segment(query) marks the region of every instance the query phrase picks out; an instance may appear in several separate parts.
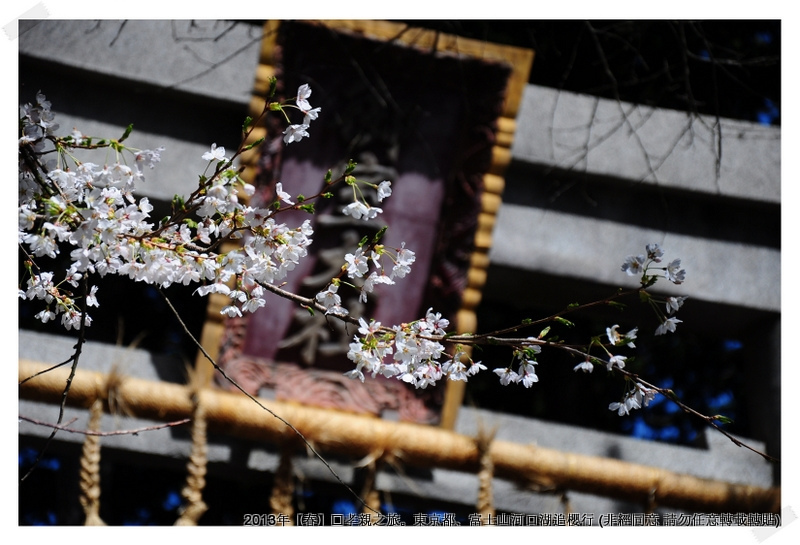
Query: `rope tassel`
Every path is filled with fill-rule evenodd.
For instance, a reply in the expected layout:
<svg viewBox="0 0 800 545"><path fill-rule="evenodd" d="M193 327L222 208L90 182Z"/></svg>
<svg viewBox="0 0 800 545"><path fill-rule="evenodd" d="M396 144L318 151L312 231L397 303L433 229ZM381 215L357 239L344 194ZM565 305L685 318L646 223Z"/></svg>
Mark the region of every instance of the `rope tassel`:
<svg viewBox="0 0 800 545"><path fill-rule="evenodd" d="M190 385L193 392L192 397L192 427L191 431L192 443L191 453L187 465L187 474L186 483L182 491L182 496L187 502L175 524L177 526L196 526L199 520L209 507L203 500L202 493L206 483L205 478L208 460L207 430L206 411L201 399L198 383L197 374L189 369Z"/></svg>
<svg viewBox="0 0 800 545"><path fill-rule="evenodd" d="M479 487L478 498L476 508L477 512L481 515L481 523L484 525L490 524L496 513L493 501L493 489L492 480L494 476L494 465L491 454L490 449L496 430L489 432L480 426L475 442L479 455L479 462L480 468L478 473Z"/></svg>
<svg viewBox="0 0 800 545"><path fill-rule="evenodd" d="M290 448L282 448L279 465L275 473L273 488L269 502L272 513L278 516L283 516L285 522L284 526L293 526L292 521L294 517L293 497L294 495L294 479L292 463L292 452Z"/></svg>
<svg viewBox="0 0 800 545"><path fill-rule="evenodd" d="M82 453L80 460L80 502L86 516L85 526L101 526L105 525L99 514L100 502L100 463L101 453L100 451L100 435L87 434L83 444ZM95 399L90 408L90 416L88 426L88 432L99 432L101 428L101 423L103 412L103 403L102 399Z"/></svg>

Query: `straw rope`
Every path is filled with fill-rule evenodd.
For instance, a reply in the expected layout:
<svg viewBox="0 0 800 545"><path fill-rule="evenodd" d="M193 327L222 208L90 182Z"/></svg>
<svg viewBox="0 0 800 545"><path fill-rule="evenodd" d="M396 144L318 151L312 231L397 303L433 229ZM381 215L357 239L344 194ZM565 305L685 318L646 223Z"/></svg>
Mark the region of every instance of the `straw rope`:
<svg viewBox="0 0 800 545"><path fill-rule="evenodd" d="M493 499L493 489L492 480L494 476L494 464L492 460L490 447L495 435L496 430L488 431L480 424L475 442L478 449L480 464L480 469L478 472L479 486L478 499L476 506L477 513L481 515L481 522L485 525L494 519L496 512Z"/></svg>
<svg viewBox="0 0 800 545"><path fill-rule="evenodd" d="M496 477L521 482L547 482L559 489L576 491L637 502L656 501L658 505L710 513L780 512L781 490L700 478L663 469L611 459L570 453L528 445L496 440L490 446ZM359 459L375 451L376 445L409 465L428 468L437 467L474 473L479 470L479 452L473 438L436 428L414 424L391 422L361 416L261 399L263 404L292 424L324 454L340 454ZM244 396L225 392L205 390L199 393L206 408L209 428L240 438L281 444L286 438L287 427ZM137 416L165 421L185 418L193 410L185 386L127 378L117 393ZM19 397L55 403L59 402L69 370L58 369L29 380L19 387ZM88 408L96 397L98 374L80 370L73 380L68 403ZM47 366L23 360L19 365L20 380L29 377Z"/></svg>
<svg viewBox="0 0 800 545"><path fill-rule="evenodd" d="M285 516L285 526L293 526L294 511L293 500L295 489L295 483L292 462L292 450L286 445L281 451L279 464L274 476L274 481L272 491L269 502L272 513L276 515L281 515Z"/></svg>
<svg viewBox="0 0 800 545"><path fill-rule="evenodd" d="M190 388L192 388L192 428L191 432L192 442L192 448L187 467L187 480L181 494L187 503L176 522L175 526L193 526L198 524L199 520L208 508L203 499L202 493L206 483L205 478L207 470L207 427L205 410L200 400L198 385L199 374L190 372Z"/></svg>
<svg viewBox="0 0 800 545"><path fill-rule="evenodd" d="M87 434L84 441L80 463L80 495L79 500L86 517L85 526L101 526L105 525L99 514L101 489L100 484L100 461L101 457L100 436ZM89 410L90 414L87 431L99 432L101 428L101 422L103 414L103 401L98 398L92 404Z"/></svg>

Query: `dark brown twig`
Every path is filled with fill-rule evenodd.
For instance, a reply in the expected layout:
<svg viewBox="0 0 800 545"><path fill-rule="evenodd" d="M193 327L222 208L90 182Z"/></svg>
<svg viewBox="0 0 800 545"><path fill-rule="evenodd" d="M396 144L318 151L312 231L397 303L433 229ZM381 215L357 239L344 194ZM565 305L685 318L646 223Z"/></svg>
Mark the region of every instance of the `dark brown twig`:
<svg viewBox="0 0 800 545"><path fill-rule="evenodd" d="M81 430L68 427L64 425L49 423L21 415L19 415L19 419L29 422L33 424L71 433L75 433L92 436L106 436L129 435L138 435L139 433L183 425L188 423L192 420L189 418L167 423L128 430L117 430L104 432L88 430Z"/></svg>

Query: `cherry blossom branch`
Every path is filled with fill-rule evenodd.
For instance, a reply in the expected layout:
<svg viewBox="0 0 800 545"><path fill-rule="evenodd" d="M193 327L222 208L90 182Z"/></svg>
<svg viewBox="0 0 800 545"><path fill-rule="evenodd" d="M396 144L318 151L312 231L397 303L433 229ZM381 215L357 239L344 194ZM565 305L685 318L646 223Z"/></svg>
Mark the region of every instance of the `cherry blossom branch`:
<svg viewBox="0 0 800 545"><path fill-rule="evenodd" d="M596 364L623 371L626 357L613 354L614 347L626 345L633 349L638 327L621 336L615 326L607 328L608 344L593 336L587 345L569 345L546 338L550 325L535 337L509 337L527 327L553 322L572 326L564 315L602 305L621 305L615 300L635 293L653 309L659 321L656 336L673 332L680 321L673 314L683 305L684 297L657 298L646 291L662 276L677 285L686 277L678 259L659 267L664 251L656 244L647 244L645 254L629 256L620 269L630 276L640 275L640 287L581 305L575 304L551 315L487 333L446 334L449 322L430 308L422 319L390 326L351 316L338 292L341 285L360 290L359 301L364 303L376 284L391 284L408 274L416 256L411 249L386 247L379 243L382 230L371 239L365 237L354 251L344 256L344 265L313 299L288 292L281 281L307 254L314 228L308 219L295 229L274 221L275 215L291 209L314 213L313 200L330 197L330 187L344 182L353 188L353 201L340 211L356 220L373 218L383 210L370 204L363 193L364 186L376 189L378 202L391 195L391 181L385 180L379 184L356 179L354 161L349 161L342 175L335 179L329 170L322 190L311 197L289 195L276 183L274 202L260 209L238 202L240 190L251 196L256 189L239 178L242 168L234 168L232 162L261 141L246 143L264 116L271 112L281 113L290 124L288 109L298 109L305 115L302 123L287 126L283 139L286 144L300 141L320 110L307 103L312 90L301 84L296 97L282 103L270 102L277 85L273 77L266 106L255 121L247 117L242 127L243 139L230 159L215 143L201 158L208 162L197 188L185 199L176 195L171 214L155 227L146 221L153 208L144 197L136 204L133 182L143 177L138 162L151 166L160 160L160 150L135 150L122 144L132 129L131 124L120 139L95 141L78 133L59 139L52 134L57 127L45 96L37 94L37 105L25 104L21 118L20 161L20 244L31 247L27 255L56 257L59 242L68 240L75 249L70 253L73 260L65 279L55 284L52 272L33 271L33 258L29 259L27 290L19 289L21 298L44 300L48 307L36 316L45 323L61 312L64 326L84 329L90 321L85 308L78 310L71 293L59 286L84 280L84 299L90 306L95 296L86 292L86 274L120 274L164 288L174 282L200 284L195 293L202 296L215 292L229 297L231 303L220 311L224 316L242 316L267 304L262 295L267 291L295 302L310 312L324 312L359 328L347 354L356 367L344 375L364 381L364 372L396 378L422 389L442 379L464 380L487 367L467 356L462 346L488 344L509 346L513 352L512 364L493 370L503 384L520 383L527 387L538 381L535 369L542 348L556 348L580 356L584 361L574 368L590 373ZM608 406L622 415L647 403L658 391L639 379L623 399ZM69 152L72 147L112 147L118 162L109 168L77 161ZM57 168L49 171L40 160L45 141L54 144L60 164L73 160L77 172ZM135 152L135 170L118 163L122 151ZM203 350L204 355L230 383L244 392ZM220 252L223 243L241 239L236 249ZM590 354L595 347L604 353L601 357ZM450 354L442 343L456 347Z"/></svg>
<svg viewBox="0 0 800 545"><path fill-rule="evenodd" d="M259 282L258 284L268 291L269 291L281 297L297 303L303 308L312 312L315 310L326 312L326 307L311 298L308 298L283 289L281 287L266 283ZM336 318L346 322L357 324L358 320L348 315L346 316L336 315Z"/></svg>
<svg viewBox="0 0 800 545"><path fill-rule="evenodd" d="M571 305L561 311L546 317L534 320L530 319L526 320L519 324L505 328L482 334L475 334L469 333L453 335L447 335L445 340L452 342L457 342L475 344L484 340L490 344L495 344L503 340L500 336L509 333L514 333L522 329L536 325L550 322L559 321L565 314L581 311L590 308L602 305L607 305L618 299L632 294L642 292L641 288L624 291L620 289L614 294L605 298L588 303Z"/></svg>
<svg viewBox="0 0 800 545"><path fill-rule="evenodd" d="M718 425L716 421L730 422L729 419L720 415L709 416L701 413L681 401L672 389L659 387L652 384L643 379L638 375L629 371L615 367L614 370L629 379L651 390L658 392L676 405L684 412L702 420L708 425L722 434L737 446L745 448L759 455L770 462L780 463L779 459L760 451L744 442L738 439Z"/></svg>
<svg viewBox="0 0 800 545"><path fill-rule="evenodd" d="M533 345L559 349L593 362L605 364L608 370L618 373L650 390L658 393L677 405L683 412L701 419L704 423L721 433L737 446L745 448L759 455L768 461L779 463L780 460L757 449L738 439L718 425L717 421L729 423L729 419L720 415L709 416L701 413L681 401L672 389L659 387L643 379L639 375L625 369L610 359L599 358L573 345L552 342L542 339L530 338L511 338L486 335L482 338L487 344L520 347L528 345ZM450 342L457 342L465 344L479 344L472 336L439 336ZM609 344L604 346L610 347L615 345Z"/></svg>
<svg viewBox="0 0 800 545"><path fill-rule="evenodd" d="M71 357L72 365L69 375L65 384L59 409L59 414L56 425L61 425L64 415L67 398L75 374L85 341L85 334L87 314L85 305L81 315L78 341L75 346L75 351ZM58 430L54 427L39 452L36 459L26 473L20 480L24 481L37 467L55 436ZM84 297L88 296L88 281L86 276L83 280Z"/></svg>

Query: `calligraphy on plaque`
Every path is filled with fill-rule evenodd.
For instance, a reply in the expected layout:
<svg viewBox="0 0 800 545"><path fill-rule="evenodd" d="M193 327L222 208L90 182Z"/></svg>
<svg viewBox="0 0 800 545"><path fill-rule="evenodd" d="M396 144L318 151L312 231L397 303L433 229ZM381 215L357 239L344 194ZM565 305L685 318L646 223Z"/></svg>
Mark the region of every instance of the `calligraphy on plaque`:
<svg viewBox="0 0 800 545"><path fill-rule="evenodd" d="M268 127L268 138L261 150L254 200L269 204L275 200L275 183L280 181L291 194L315 195L321 191L326 171L341 174L348 159L356 162L355 178L376 183L391 180L392 196L379 204L384 213L367 222L343 215L340 210L353 199L351 186L336 186L332 198L317 201L314 216L295 210L281 214L280 221L292 225L311 219L315 232L309 254L287 278L284 289L313 298L341 271L345 254L353 252L362 238L388 227L381 242L390 248L405 245L417 254L411 273L392 286L378 286L365 304L359 301L359 289L340 288L343 305L355 317L373 318L384 324L398 324L420 318L430 306L451 320L461 303L480 206L483 174L489 169L497 124L511 67L504 64L420 48L330 28L320 23L282 22L275 54L281 93L290 98L299 85L308 82L313 90L312 104L322 108L309 137L289 147L280 146L281 127ZM354 364L345 357L357 328L321 312L312 314L291 301L273 295L255 314L227 320L218 362L232 378L251 393L299 403L422 423L437 423L442 400L441 388L417 389L401 381L380 376L361 382L343 376Z"/></svg>

